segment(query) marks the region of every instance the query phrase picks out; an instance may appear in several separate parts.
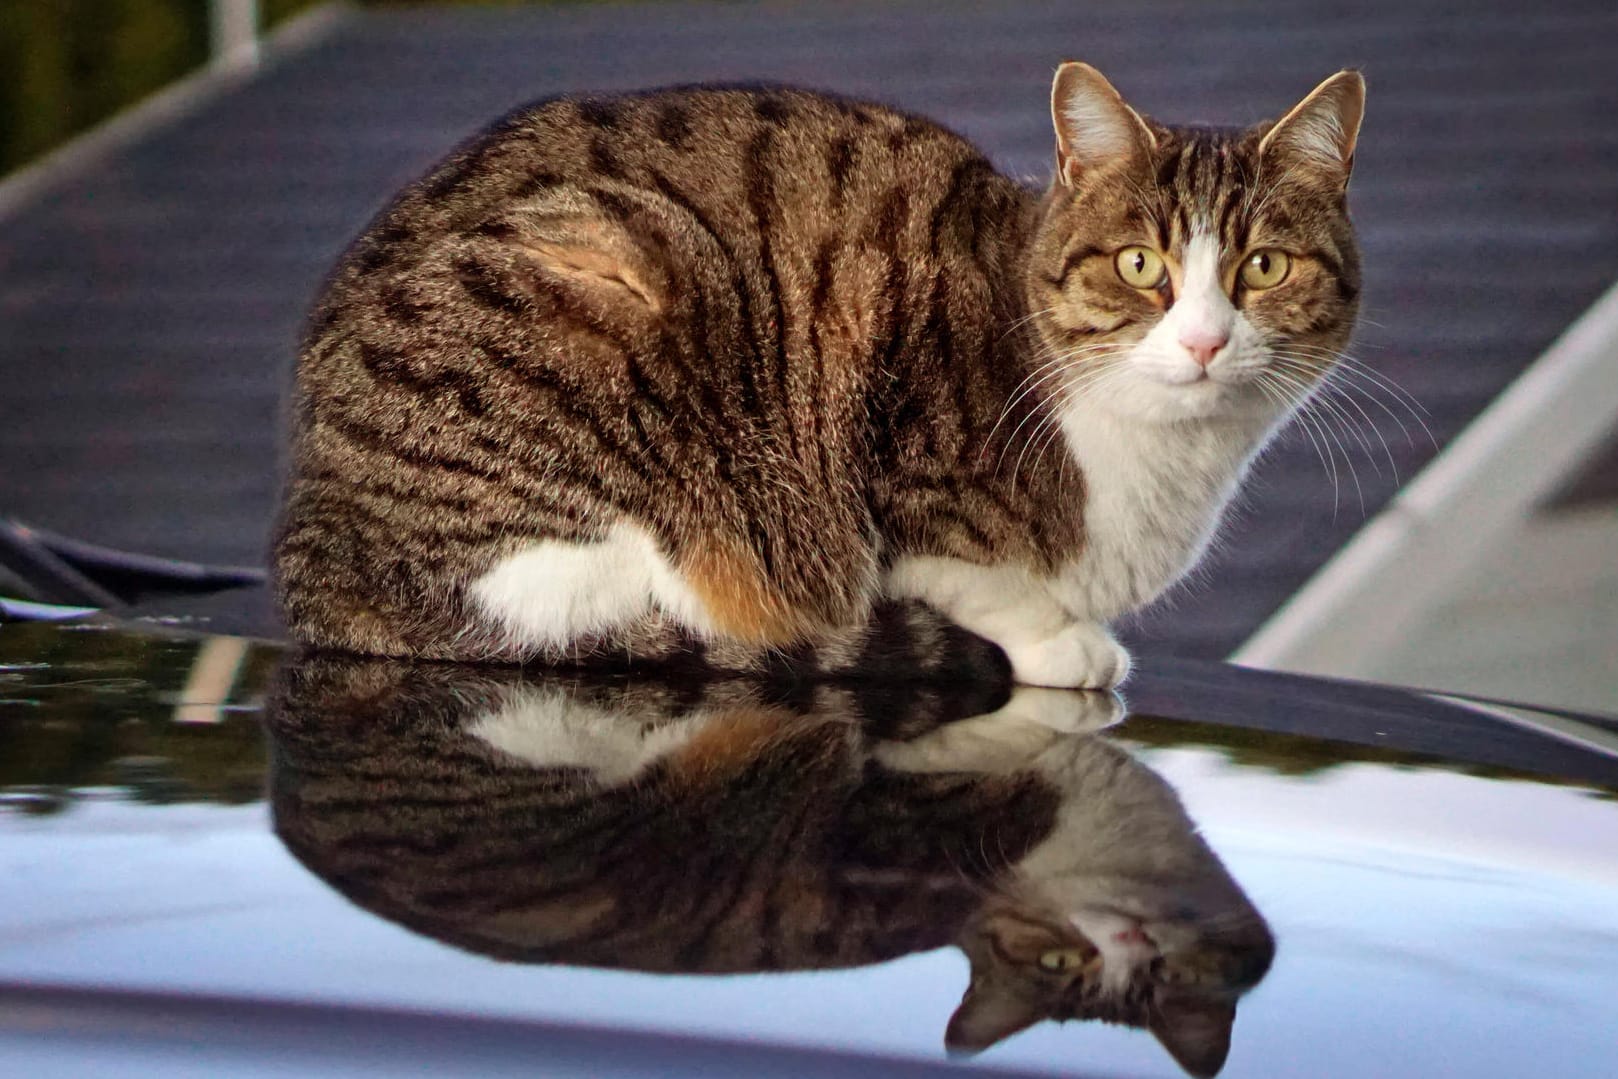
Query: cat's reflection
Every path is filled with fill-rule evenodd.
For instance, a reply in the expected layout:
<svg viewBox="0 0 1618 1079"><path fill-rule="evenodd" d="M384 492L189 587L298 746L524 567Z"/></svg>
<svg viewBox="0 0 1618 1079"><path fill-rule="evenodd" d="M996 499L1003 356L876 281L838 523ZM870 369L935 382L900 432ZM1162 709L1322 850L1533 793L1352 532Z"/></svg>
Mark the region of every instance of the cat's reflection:
<svg viewBox="0 0 1618 1079"><path fill-rule="evenodd" d="M971 983L944 1036L951 1051L979 1051L1043 1019L1098 1019L1149 1028L1187 1072L1211 1076L1227 1057L1237 997L1264 976L1275 949L1266 924L1197 833L1169 785L1095 731L1117 720L1122 705L1108 694L1018 689L1009 698L968 700L962 690L884 685L782 689L746 682L560 681L527 672L320 656L288 664L280 674L269 712L275 752L271 797L278 835L307 866L361 906L445 942L503 959L662 971L731 972L855 966L954 943L970 958Z"/></svg>

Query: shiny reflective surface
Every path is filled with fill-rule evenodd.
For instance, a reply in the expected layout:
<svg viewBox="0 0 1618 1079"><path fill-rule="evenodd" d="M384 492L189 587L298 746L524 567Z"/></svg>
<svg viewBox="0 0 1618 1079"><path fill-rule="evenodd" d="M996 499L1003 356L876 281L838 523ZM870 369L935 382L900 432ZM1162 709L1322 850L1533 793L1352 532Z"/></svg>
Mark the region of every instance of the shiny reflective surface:
<svg viewBox="0 0 1618 1079"><path fill-rule="evenodd" d="M1478 749L1450 757L1373 742L1374 748L1195 721L1217 690L1145 674L1130 692L1160 714L1115 719L1112 702L1096 695L865 686L845 689L557 680L526 673L325 659L281 667L277 651L233 638L184 639L67 627L4 626L0 641L0 980L232 993L533 1017L940 1058L946 1037L986 1067L1163 1075L1213 1071L1231 1040L1223 1074L1611 1073L1610 1032L1618 1023L1618 814L1610 761L1593 755L1569 777L1532 777L1489 758L1495 732L1478 716ZM1324 686L1289 705L1305 725L1342 723L1350 710ZM1045 1021L1088 1014L1146 1024L1158 1036L1121 1026Z"/></svg>
<svg viewBox="0 0 1618 1079"><path fill-rule="evenodd" d="M1236 999L1267 971L1275 948L1266 925L1198 836L1169 787L1123 751L1089 733L1123 714L1112 695L1020 689L987 714L962 713L957 695L919 687L796 686L790 694L755 682L569 681L524 672L321 657L285 667L265 712L274 750L270 800L277 833L308 867L357 904L431 937L496 958L673 973L742 973L864 966L954 943L971 961L970 979L942 1037L949 1050L977 1053L1044 1019L1101 1019L1149 1029L1192 1074L1216 1073L1228 1052Z"/></svg>

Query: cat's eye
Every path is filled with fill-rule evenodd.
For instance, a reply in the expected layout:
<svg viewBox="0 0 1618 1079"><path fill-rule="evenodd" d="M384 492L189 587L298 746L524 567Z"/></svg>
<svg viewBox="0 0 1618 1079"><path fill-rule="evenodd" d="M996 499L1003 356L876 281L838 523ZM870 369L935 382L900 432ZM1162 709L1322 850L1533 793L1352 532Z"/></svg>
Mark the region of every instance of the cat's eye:
<svg viewBox="0 0 1618 1079"><path fill-rule="evenodd" d="M1153 290L1161 287L1167 276L1166 268L1161 255L1149 248L1137 245L1123 248L1115 255L1115 267L1121 279L1133 288L1144 290Z"/></svg>
<svg viewBox="0 0 1618 1079"><path fill-rule="evenodd" d="M1241 266L1240 277L1242 284L1250 289L1259 290L1270 289L1282 283L1288 276L1290 269L1290 258L1287 253L1278 249L1265 249L1252 253Z"/></svg>
<svg viewBox="0 0 1618 1079"><path fill-rule="evenodd" d="M1087 953L1084 949L1068 948L1046 951L1039 956L1038 963L1043 970L1056 973L1065 973L1080 969L1093 957L1100 953Z"/></svg>

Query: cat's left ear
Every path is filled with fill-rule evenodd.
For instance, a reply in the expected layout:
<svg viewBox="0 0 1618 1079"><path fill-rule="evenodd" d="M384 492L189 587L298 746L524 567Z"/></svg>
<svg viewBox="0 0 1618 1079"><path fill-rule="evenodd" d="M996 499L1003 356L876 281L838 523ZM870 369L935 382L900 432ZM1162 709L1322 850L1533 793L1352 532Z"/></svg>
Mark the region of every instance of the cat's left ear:
<svg viewBox="0 0 1618 1079"><path fill-rule="evenodd" d="M1344 70L1328 78L1278 121L1263 138L1259 147L1260 156L1313 172L1338 186L1346 186L1352 167L1357 137L1363 116L1365 93L1364 79L1357 71Z"/></svg>
<svg viewBox="0 0 1618 1079"><path fill-rule="evenodd" d="M1056 139L1057 179L1071 188L1085 172L1110 163L1142 164L1149 160L1156 139L1145 122L1097 69L1085 63L1070 61L1059 66L1053 82L1051 107Z"/></svg>
<svg viewBox="0 0 1618 1079"><path fill-rule="evenodd" d="M1219 1072L1228 1057L1236 1009L1232 1001L1186 995L1161 999L1149 1022L1150 1031L1183 1069L1197 1079L1210 1079Z"/></svg>

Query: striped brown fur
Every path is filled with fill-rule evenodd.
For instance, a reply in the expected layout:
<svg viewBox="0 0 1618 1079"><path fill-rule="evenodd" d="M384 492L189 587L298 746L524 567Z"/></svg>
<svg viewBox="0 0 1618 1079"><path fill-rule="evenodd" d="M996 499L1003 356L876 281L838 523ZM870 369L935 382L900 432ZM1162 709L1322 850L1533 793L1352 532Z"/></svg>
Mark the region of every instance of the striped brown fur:
<svg viewBox="0 0 1618 1079"><path fill-rule="evenodd" d="M553 99L515 112L467 144L383 211L338 265L314 312L299 362L289 483L275 545L275 580L292 634L311 645L423 658L520 660L667 654L705 638L745 667L761 649L857 649L889 566L900 556L935 556L1053 575L1085 547L1085 475L1028 449L1062 391L1018 392L1048 352L1086 339L1130 341L1160 312L1117 280L1104 254L1150 221L1172 248L1193 209L1214 207L1233 244L1266 230L1311 253L1305 271L1321 280L1267 312L1257 297L1252 310L1300 339L1340 346L1352 319L1358 269L1340 195L1294 177L1252 199L1261 128L1229 132L1151 126L1158 141L1148 180L1085 178L1081 199L1060 180L1042 195L1003 177L972 144L932 122L883 107L795 89L693 87L613 97ZM500 560L538 542L594 543L625 521L646 532L707 610L701 633L665 612L547 647L511 637L480 616L465 589Z"/></svg>

